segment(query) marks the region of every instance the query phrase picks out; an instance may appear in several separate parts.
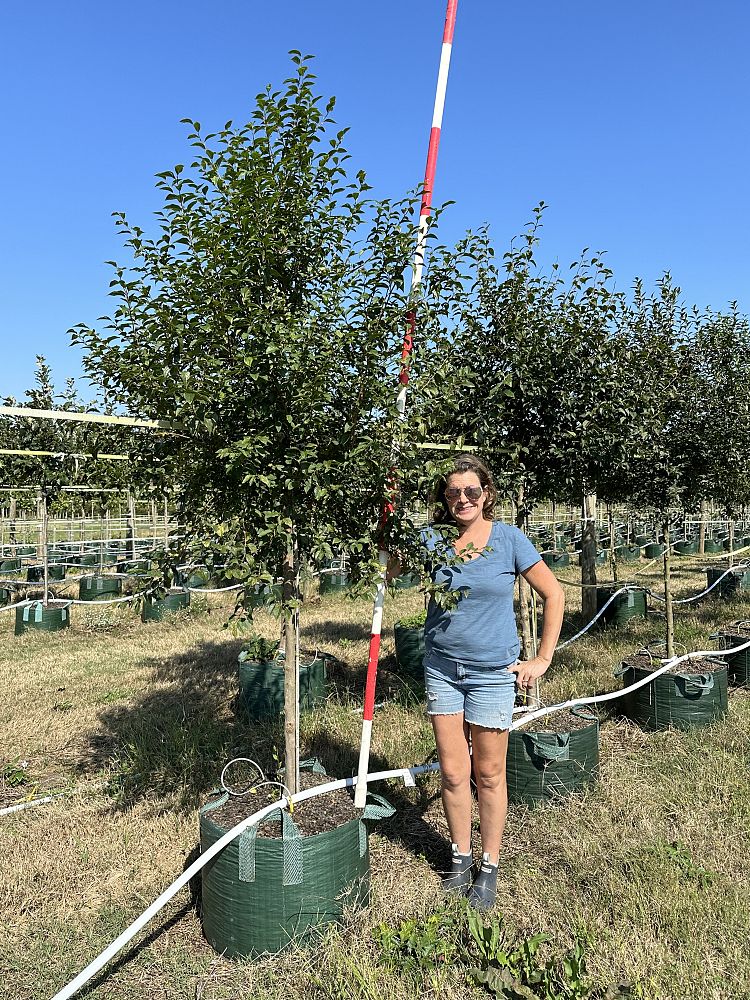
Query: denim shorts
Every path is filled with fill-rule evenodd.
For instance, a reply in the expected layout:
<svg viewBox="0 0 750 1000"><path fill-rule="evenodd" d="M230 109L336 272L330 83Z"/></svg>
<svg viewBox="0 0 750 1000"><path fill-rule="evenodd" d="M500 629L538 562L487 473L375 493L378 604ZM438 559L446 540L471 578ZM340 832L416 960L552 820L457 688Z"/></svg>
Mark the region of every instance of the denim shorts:
<svg viewBox="0 0 750 1000"><path fill-rule="evenodd" d="M516 675L507 671L507 667L514 664L467 664L446 657L433 651L426 654L424 665L428 715L445 715L463 713L466 722L485 728L505 730L511 726L516 689Z"/></svg>

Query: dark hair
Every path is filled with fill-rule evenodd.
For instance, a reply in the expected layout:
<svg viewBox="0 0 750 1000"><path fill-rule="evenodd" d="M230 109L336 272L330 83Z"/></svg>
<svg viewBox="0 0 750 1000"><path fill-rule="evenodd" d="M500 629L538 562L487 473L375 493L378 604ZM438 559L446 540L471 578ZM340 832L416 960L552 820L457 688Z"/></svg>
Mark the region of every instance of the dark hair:
<svg viewBox="0 0 750 1000"><path fill-rule="evenodd" d="M431 497L431 501L435 506L433 513L433 522L438 523L455 523L445 499L444 494L449 477L454 474L472 472L477 475L481 484L485 491L485 501L482 511L483 518L487 520L493 520L494 507L497 500L497 491L490 470L482 461L473 455L462 452L453 458L451 467L446 468L434 483Z"/></svg>

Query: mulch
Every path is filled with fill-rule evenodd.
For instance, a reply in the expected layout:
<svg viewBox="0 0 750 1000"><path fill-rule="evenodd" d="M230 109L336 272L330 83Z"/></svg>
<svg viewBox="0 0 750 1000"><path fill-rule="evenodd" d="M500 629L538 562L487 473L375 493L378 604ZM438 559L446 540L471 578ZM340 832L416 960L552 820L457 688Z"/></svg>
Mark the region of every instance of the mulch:
<svg viewBox="0 0 750 1000"><path fill-rule="evenodd" d="M360 812L356 809L349 789L339 789L295 804L291 815L302 835L307 836L329 831L359 817ZM231 828L248 816L277 801L285 794L276 784L260 788L243 796L231 796L225 804L209 813L213 822L226 829ZM336 780L328 776L302 770L300 777L301 791ZM259 835L270 838L280 838L282 834L282 824L280 818L261 821L258 828Z"/></svg>
<svg viewBox="0 0 750 1000"><path fill-rule="evenodd" d="M725 669L726 665L721 661L704 658L681 662L672 666L663 673L668 674L697 675L712 673ZM663 664L659 656L650 657L646 654L638 653L627 657L622 661L625 665L639 668L650 672L659 669Z"/></svg>

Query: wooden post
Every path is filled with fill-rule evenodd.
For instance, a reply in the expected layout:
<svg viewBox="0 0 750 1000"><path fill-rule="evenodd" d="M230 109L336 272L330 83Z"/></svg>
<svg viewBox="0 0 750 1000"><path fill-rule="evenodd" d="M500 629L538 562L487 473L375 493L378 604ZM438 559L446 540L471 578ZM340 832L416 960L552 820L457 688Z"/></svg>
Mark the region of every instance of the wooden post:
<svg viewBox="0 0 750 1000"><path fill-rule="evenodd" d="M665 591L666 642L666 647L667 657L670 658L674 656L674 624L673 609L671 589L671 548L668 542L665 546L663 561L663 575ZM665 516L663 529L667 539L669 535L669 517Z"/></svg>
<svg viewBox="0 0 750 1000"><path fill-rule="evenodd" d="M49 577L48 554L48 517L47 496L46 492L42 495L41 502L41 512L42 516L41 529L41 533L43 549L43 577L44 581L43 604L46 609L48 607L49 599Z"/></svg>
<svg viewBox="0 0 750 1000"><path fill-rule="evenodd" d="M135 518L135 503L132 491L128 487L127 494L128 513L127 518L126 536L127 542L126 547L126 551L132 561L136 559L136 552L135 539L136 535Z"/></svg>
<svg viewBox="0 0 750 1000"><path fill-rule="evenodd" d="M519 612L521 623L521 651L523 659L529 659L533 656L529 615L529 586L520 574L518 578L519 596ZM524 488L522 484L518 489L516 500L516 526L523 531L527 518L524 503Z"/></svg>
<svg viewBox="0 0 750 1000"><path fill-rule="evenodd" d="M299 790L299 669L298 646L298 608L290 609L289 604L298 599L293 536L289 536L283 564L283 591L285 630L284 703L285 717L284 722L285 744L285 783L293 795Z"/></svg>
<svg viewBox="0 0 750 1000"><path fill-rule="evenodd" d="M596 615L597 610L596 587L597 582L596 567L596 558L598 549L596 515L596 494L588 494L583 496L582 514L581 557L582 612L587 623Z"/></svg>

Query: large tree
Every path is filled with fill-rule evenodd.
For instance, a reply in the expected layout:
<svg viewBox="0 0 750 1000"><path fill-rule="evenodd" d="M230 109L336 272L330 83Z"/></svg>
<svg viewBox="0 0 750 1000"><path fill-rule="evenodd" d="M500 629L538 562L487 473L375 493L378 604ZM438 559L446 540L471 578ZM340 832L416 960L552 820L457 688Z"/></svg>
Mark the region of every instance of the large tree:
<svg viewBox="0 0 750 1000"><path fill-rule="evenodd" d="M319 561L343 552L366 567L373 558L380 515L394 487L388 471L398 458L400 488L407 493L414 487L422 461L416 448L420 420L398 420L396 400L406 310L417 309L421 336L434 347L450 326L454 294L461 286L449 264L428 269L418 302L409 300L404 278L416 240L414 200L373 202L364 173L350 172L343 131L332 120L333 101L321 102L307 59L293 53L295 71L280 90L261 93L248 123L205 135L198 122L188 121L193 160L157 175L164 201L153 238L119 212L115 219L133 259L128 266L115 264L111 290L117 306L100 330L78 326L74 339L86 349L86 369L112 400L141 415L171 421L175 434L136 441L138 473L144 480L169 479L183 532L191 539L209 543L228 577L245 582L247 589L284 575L283 616L294 625L299 607L298 569L302 558ZM287 783L295 790L298 729L294 674L297 630L286 628L287 679L285 705ZM417 403L442 390L438 370L427 371L418 351L411 365L410 392ZM408 536L409 504L400 503L388 524L394 539Z"/></svg>

